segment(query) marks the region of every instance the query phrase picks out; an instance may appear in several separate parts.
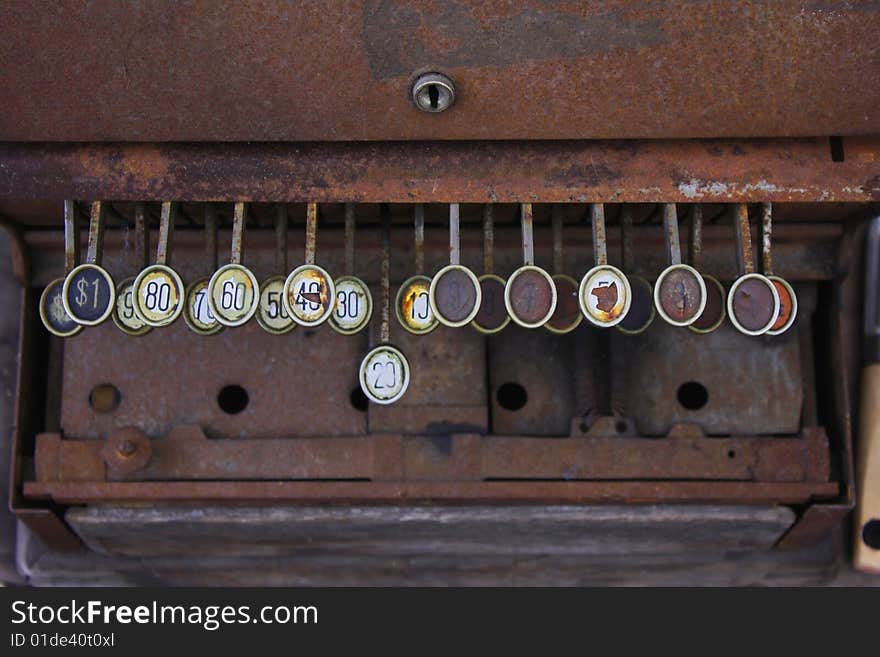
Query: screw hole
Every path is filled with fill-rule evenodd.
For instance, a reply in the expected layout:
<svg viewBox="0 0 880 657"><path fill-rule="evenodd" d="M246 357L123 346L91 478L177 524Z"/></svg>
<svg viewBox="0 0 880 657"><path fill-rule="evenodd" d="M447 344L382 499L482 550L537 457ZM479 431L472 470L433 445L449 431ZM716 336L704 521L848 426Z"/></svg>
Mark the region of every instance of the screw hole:
<svg viewBox="0 0 880 657"><path fill-rule="evenodd" d="M730 459L732 459L736 457L736 453L734 449L733 451L732 449L727 452L727 457Z"/></svg>
<svg viewBox="0 0 880 657"><path fill-rule="evenodd" d="M358 411L363 412L367 411L369 403L368 399L360 387L353 387L350 393L350 402L352 407Z"/></svg>
<svg viewBox="0 0 880 657"><path fill-rule="evenodd" d="M704 385L698 382L691 381L683 384L678 388L677 394L677 398L681 406L689 410L698 410L704 407L708 401L708 391Z"/></svg>
<svg viewBox="0 0 880 657"><path fill-rule="evenodd" d="M829 140L832 162L845 162L845 154L843 141L841 137L837 136L831 136Z"/></svg>
<svg viewBox="0 0 880 657"><path fill-rule="evenodd" d="M94 386L89 395L89 405L95 412L102 413L109 413L117 409L121 400L121 395L118 389L112 384L106 383Z"/></svg>
<svg viewBox="0 0 880 657"><path fill-rule="evenodd" d="M615 424L615 429L618 434L625 434L628 430L628 425L626 421L622 420L618 420Z"/></svg>
<svg viewBox="0 0 880 657"><path fill-rule="evenodd" d="M516 411L521 409L526 405L528 398L525 388L520 384L513 382L509 382L501 385L498 389L496 394L496 398L500 406L505 409L511 411Z"/></svg>
<svg viewBox="0 0 880 657"><path fill-rule="evenodd" d="M872 519L864 524L862 531L862 541L869 547L876 550L880 550L880 520L876 519Z"/></svg>
<svg viewBox="0 0 880 657"><path fill-rule="evenodd" d="M249 396L245 388L239 385L227 385L222 388L218 394L217 398L217 402L221 410L228 414L233 415L242 412L247 406L249 402Z"/></svg>

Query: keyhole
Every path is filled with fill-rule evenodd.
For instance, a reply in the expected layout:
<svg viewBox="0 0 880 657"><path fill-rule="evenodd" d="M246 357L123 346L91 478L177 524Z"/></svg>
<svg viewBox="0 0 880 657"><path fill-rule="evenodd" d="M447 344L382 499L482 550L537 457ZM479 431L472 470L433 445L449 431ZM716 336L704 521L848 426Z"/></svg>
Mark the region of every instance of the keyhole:
<svg viewBox="0 0 880 657"><path fill-rule="evenodd" d="M429 73L421 76L415 81L412 90L412 98L417 108L423 111L434 113L441 112L449 108L455 102L455 87L449 78L439 73Z"/></svg>
<svg viewBox="0 0 880 657"><path fill-rule="evenodd" d="M427 89L429 98L429 102L432 109L437 110L438 104L440 93L436 85L431 84Z"/></svg>

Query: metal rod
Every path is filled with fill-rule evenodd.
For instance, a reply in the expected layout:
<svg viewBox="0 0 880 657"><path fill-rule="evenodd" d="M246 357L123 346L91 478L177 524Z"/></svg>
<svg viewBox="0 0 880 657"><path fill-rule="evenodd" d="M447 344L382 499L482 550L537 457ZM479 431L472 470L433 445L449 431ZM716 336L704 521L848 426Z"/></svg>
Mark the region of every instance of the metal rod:
<svg viewBox="0 0 880 657"><path fill-rule="evenodd" d="M71 200L64 200L64 227L65 249L65 274L68 273L79 264L80 256L79 229L79 219L76 211L75 202Z"/></svg>
<svg viewBox="0 0 880 657"><path fill-rule="evenodd" d="M680 241L676 205L673 203L668 203L664 205L663 212L664 227L667 257L669 264L674 265L681 264L681 256Z"/></svg>
<svg viewBox="0 0 880 657"><path fill-rule="evenodd" d="M170 245L172 240L174 227L174 218L176 206L173 202L163 202L161 208L160 221L158 237L156 263L162 265L170 265L171 256L170 251Z"/></svg>
<svg viewBox="0 0 880 657"><path fill-rule="evenodd" d="M423 204L417 204L414 209L415 241L414 247L415 255L415 266L416 274L422 274L424 271L424 227L425 217Z"/></svg>
<svg viewBox="0 0 880 657"><path fill-rule="evenodd" d="M604 204L598 203L591 204L591 216L594 258L596 265L607 265L607 247L605 229L605 225Z"/></svg>
<svg viewBox="0 0 880 657"><path fill-rule="evenodd" d="M634 219L632 210L630 205L624 205L621 211L621 259L623 271L628 271L632 267L633 259L633 239L632 235Z"/></svg>
<svg viewBox="0 0 880 657"><path fill-rule="evenodd" d="M234 208L230 264L242 264L244 245L244 231L246 219L246 205L242 202L236 202Z"/></svg>
<svg viewBox="0 0 880 657"><path fill-rule="evenodd" d="M747 204L741 203L735 205L733 209L733 219L737 253L737 261L738 271L742 274L747 274L755 272L752 250L748 212Z"/></svg>
<svg viewBox="0 0 880 657"><path fill-rule="evenodd" d="M355 259L355 204L348 202L345 206L345 220L344 229L345 251L345 275L354 275Z"/></svg>
<svg viewBox="0 0 880 657"><path fill-rule="evenodd" d="M275 271L287 273L288 225L288 215L286 205L282 204L276 205L275 224L275 233L276 239L275 248Z"/></svg>
<svg viewBox="0 0 880 657"><path fill-rule="evenodd" d="M561 206L554 204L551 208L551 218L553 247L552 264L554 273L562 273L563 265L563 251L562 228L562 215Z"/></svg>
<svg viewBox="0 0 880 657"><path fill-rule="evenodd" d="M145 204L141 203L136 203L134 208L135 224L135 259L138 267L142 268L149 264L150 250L150 233Z"/></svg>
<svg viewBox="0 0 880 657"><path fill-rule="evenodd" d="M387 345L390 341L390 229L391 225L390 208L388 204L381 204L380 213L382 235L381 258L381 270L380 337L380 343Z"/></svg>
<svg viewBox="0 0 880 657"><path fill-rule="evenodd" d="M451 203L449 207L449 260L450 264L459 265L461 260L460 241L460 207L458 203Z"/></svg>
<svg viewBox="0 0 880 657"><path fill-rule="evenodd" d="M768 202L762 203L762 272L766 275L772 275L773 271L772 260L772 204Z"/></svg>
<svg viewBox="0 0 880 657"><path fill-rule="evenodd" d="M694 204L690 218L689 235L689 257L690 265L700 271L702 262L702 227L703 223L702 208L701 204Z"/></svg>
<svg viewBox="0 0 880 657"><path fill-rule="evenodd" d="M204 218L205 224L205 239L206 259L211 272L215 271L218 267L218 251L217 228L217 216L216 207L212 204L208 203L205 207L205 214Z"/></svg>
<svg viewBox="0 0 880 657"><path fill-rule="evenodd" d="M494 212L492 204L485 204L483 210L483 267L485 273L494 273Z"/></svg>
<svg viewBox="0 0 880 657"><path fill-rule="evenodd" d="M315 264L316 243L317 217L318 208L317 203L307 203L307 210L306 232L305 255L305 263L311 265Z"/></svg>
<svg viewBox="0 0 880 657"><path fill-rule="evenodd" d="M92 264L100 264L103 251L105 212L106 207L102 201L96 201L91 204L89 232L88 239L86 261Z"/></svg>
<svg viewBox="0 0 880 657"><path fill-rule="evenodd" d="M522 240L523 256L524 265L534 265L533 217L532 203L522 203L521 208Z"/></svg>

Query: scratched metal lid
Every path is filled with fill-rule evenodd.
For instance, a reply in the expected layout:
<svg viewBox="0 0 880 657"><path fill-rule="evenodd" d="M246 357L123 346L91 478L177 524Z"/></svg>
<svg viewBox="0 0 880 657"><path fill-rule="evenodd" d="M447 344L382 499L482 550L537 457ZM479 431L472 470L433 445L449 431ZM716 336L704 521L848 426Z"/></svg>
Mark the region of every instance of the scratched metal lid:
<svg viewBox="0 0 880 657"><path fill-rule="evenodd" d="M780 302L780 308L778 316L775 322L767 332L768 335L779 335L787 331L794 323L797 316L798 308L798 303L797 296L793 288L788 281L778 276L767 276L775 286Z"/></svg>
<svg viewBox="0 0 880 657"><path fill-rule="evenodd" d="M50 282L41 295L39 306L39 313L44 325L49 332L60 337L70 337L80 332L83 327L72 319L65 309L62 299L64 278L57 278Z"/></svg>
<svg viewBox="0 0 880 657"><path fill-rule="evenodd" d="M598 265L587 272L580 283L578 296L581 310L586 318L595 325L601 327L610 327L619 324L625 317L629 311L632 299L632 294L628 279L621 270L610 265Z"/></svg>
<svg viewBox="0 0 880 657"><path fill-rule="evenodd" d="M631 300L630 309L621 321L616 327L620 331L629 335L639 334L648 328L656 316L656 310L654 306L653 289L649 281L641 276L631 275L626 277L629 283L631 292Z"/></svg>
<svg viewBox="0 0 880 657"><path fill-rule="evenodd" d="M408 361L403 353L397 348L387 344L382 344L369 351L362 361L359 371L359 380L362 390L369 400L382 405L392 404L401 398L407 390L410 380L410 369Z"/></svg>
<svg viewBox="0 0 880 657"><path fill-rule="evenodd" d="M548 272L534 265L526 265L521 267L510 276L505 287L504 299L507 311L514 322L526 328L536 328L545 324L552 316L555 311L557 303L556 285Z"/></svg>
<svg viewBox="0 0 880 657"><path fill-rule="evenodd" d="M423 275L416 275L406 280L399 289L395 301L395 314L402 327L411 333L419 335L427 334L435 329L439 323L430 305L430 289L431 279Z"/></svg>
<svg viewBox="0 0 880 657"><path fill-rule="evenodd" d="M766 277L757 273L749 273L738 278L731 287L727 300L727 312L736 329L747 335L756 336L766 333L774 324L779 316L780 308L780 299L775 285Z"/></svg>
<svg viewBox="0 0 880 657"><path fill-rule="evenodd" d="M112 315L115 302L115 284L109 273L99 265L86 263L77 266L66 277L63 284L62 301L65 311L78 324L89 326L99 325Z"/></svg>
<svg viewBox="0 0 880 657"><path fill-rule="evenodd" d="M150 331L152 327L143 322L136 314L134 304L134 276L121 282L117 287L117 293L113 316L113 321L120 330L127 334L134 336L140 336L145 334Z"/></svg>
<svg viewBox="0 0 880 657"><path fill-rule="evenodd" d="M371 293L367 284L357 276L343 276L336 279L335 283L336 295L336 306L330 317L330 325L336 331L344 335L352 335L362 330L369 324L373 310L373 303Z"/></svg>
<svg viewBox="0 0 880 657"><path fill-rule="evenodd" d="M481 290L481 298L479 310L471 324L477 331L486 334L493 334L502 330L511 320L504 303L505 280L496 274L483 274L479 279Z"/></svg>
<svg viewBox="0 0 880 657"><path fill-rule="evenodd" d="M668 267L661 273L654 287L654 299L656 308L661 317L667 322L675 326L687 326L694 322L703 312L706 302L706 287L703 278L695 268L685 264L675 264Z"/></svg>
<svg viewBox="0 0 880 657"><path fill-rule="evenodd" d="M562 274L554 274L552 278L556 288L557 298L557 304L553 314L543 327L556 334L564 334L570 332L580 325L584 317L581 311L578 297L579 283L570 276Z"/></svg>
<svg viewBox="0 0 880 657"><path fill-rule="evenodd" d="M328 320L335 307L336 301L334 281L327 271L316 265L305 264L293 270L288 276L285 282L283 300L287 311L296 323L304 326L311 327L319 325Z"/></svg>
<svg viewBox="0 0 880 657"><path fill-rule="evenodd" d="M443 268L432 278L429 290L429 301L432 311L439 322L449 327L461 327L471 322L479 311L481 296L481 286L475 274L469 268L455 264L450 264Z"/></svg>
<svg viewBox="0 0 880 657"><path fill-rule="evenodd" d="M183 282L177 272L165 265L155 264L144 268L136 278L133 285L133 292L135 312L144 323L154 327L166 326L175 321L182 311L185 294Z"/></svg>
<svg viewBox="0 0 880 657"><path fill-rule="evenodd" d="M688 328L697 333L705 334L716 330L723 322L726 317L726 292L722 284L714 276L702 275L706 286L706 303L703 311L700 315Z"/></svg>

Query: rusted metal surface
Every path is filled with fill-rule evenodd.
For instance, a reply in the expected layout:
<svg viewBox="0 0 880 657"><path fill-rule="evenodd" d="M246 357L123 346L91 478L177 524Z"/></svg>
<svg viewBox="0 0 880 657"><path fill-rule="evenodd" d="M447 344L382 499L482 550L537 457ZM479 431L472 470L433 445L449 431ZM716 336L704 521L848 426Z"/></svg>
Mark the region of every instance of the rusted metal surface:
<svg viewBox="0 0 880 657"><path fill-rule="evenodd" d="M604 205L599 203L595 203L591 205L591 221L593 240L593 248L594 264L598 266L608 264L607 253L607 248L605 228L605 218Z"/></svg>
<svg viewBox="0 0 880 657"><path fill-rule="evenodd" d="M311 265L315 263L316 244L317 232L318 209L316 202L307 204L305 255L304 263Z"/></svg>
<svg viewBox="0 0 880 657"><path fill-rule="evenodd" d="M64 270L65 275L78 265L80 261L80 248L79 223L74 202L67 199L64 203L64 225L65 237L64 241L65 247Z"/></svg>
<svg viewBox="0 0 880 657"><path fill-rule="evenodd" d="M4 99L0 139L92 141L198 141L633 138L793 135L846 135L880 133L880 93L872 83L880 73L880 56L873 44L880 27L880 12L874 2L766 0L681 0L637 3L615 0L560 5L539 0L435 3L428 0L359 0L355 2L270 2L256 6L223 6L202 2L168 6L142 1L120 4L107 0L86 4L69 1L4 3L0 12L0 61L5 62L0 94ZM417 73L443 72L456 82L456 105L441 114L420 113L412 104L411 85ZM242 112L242 99L256 99Z"/></svg>
<svg viewBox="0 0 880 657"><path fill-rule="evenodd" d="M495 262L494 257L494 213L492 204L485 204L483 210L483 269L484 273L490 274L494 273Z"/></svg>
<svg viewBox="0 0 880 657"><path fill-rule="evenodd" d="M823 499L834 499L838 493L838 483L762 483L715 481L711 482L670 482L666 484L644 481L622 482L403 482L327 482L84 482L50 483L27 482L24 487L25 494L34 499L50 499L61 504L75 504L109 502L130 503L188 501L234 500L244 502L307 504L311 502L400 504L424 501L443 501L459 503L533 503L537 501L550 504L621 503L633 504L677 502L683 501L734 504L800 504Z"/></svg>
<svg viewBox="0 0 880 657"><path fill-rule="evenodd" d="M880 200L880 140L871 137L852 141L845 162L835 162L830 159L827 140L818 139L601 142L440 142L256 144L0 144L0 199L81 199L213 201L336 202L342 199L363 202L636 202L860 202Z"/></svg>
<svg viewBox="0 0 880 657"><path fill-rule="evenodd" d="M760 437L715 438L672 436L661 440L622 438L617 434L557 439L453 434L435 437L404 437L392 434L345 437L281 438L264 440L208 439L198 426L180 425L166 436L150 441L143 432L129 426L115 432L105 441L83 440L51 434L38 435L36 451L36 481L45 482L125 480L262 480L329 479L473 481L531 479L556 480L720 480L766 482L829 482L829 455L827 438L821 428L807 428L802 436L792 438Z"/></svg>
<svg viewBox="0 0 880 657"><path fill-rule="evenodd" d="M523 259L523 264L528 265L534 265L534 248L533 225L533 208L531 203L524 203L520 205L521 215L522 249Z"/></svg>

